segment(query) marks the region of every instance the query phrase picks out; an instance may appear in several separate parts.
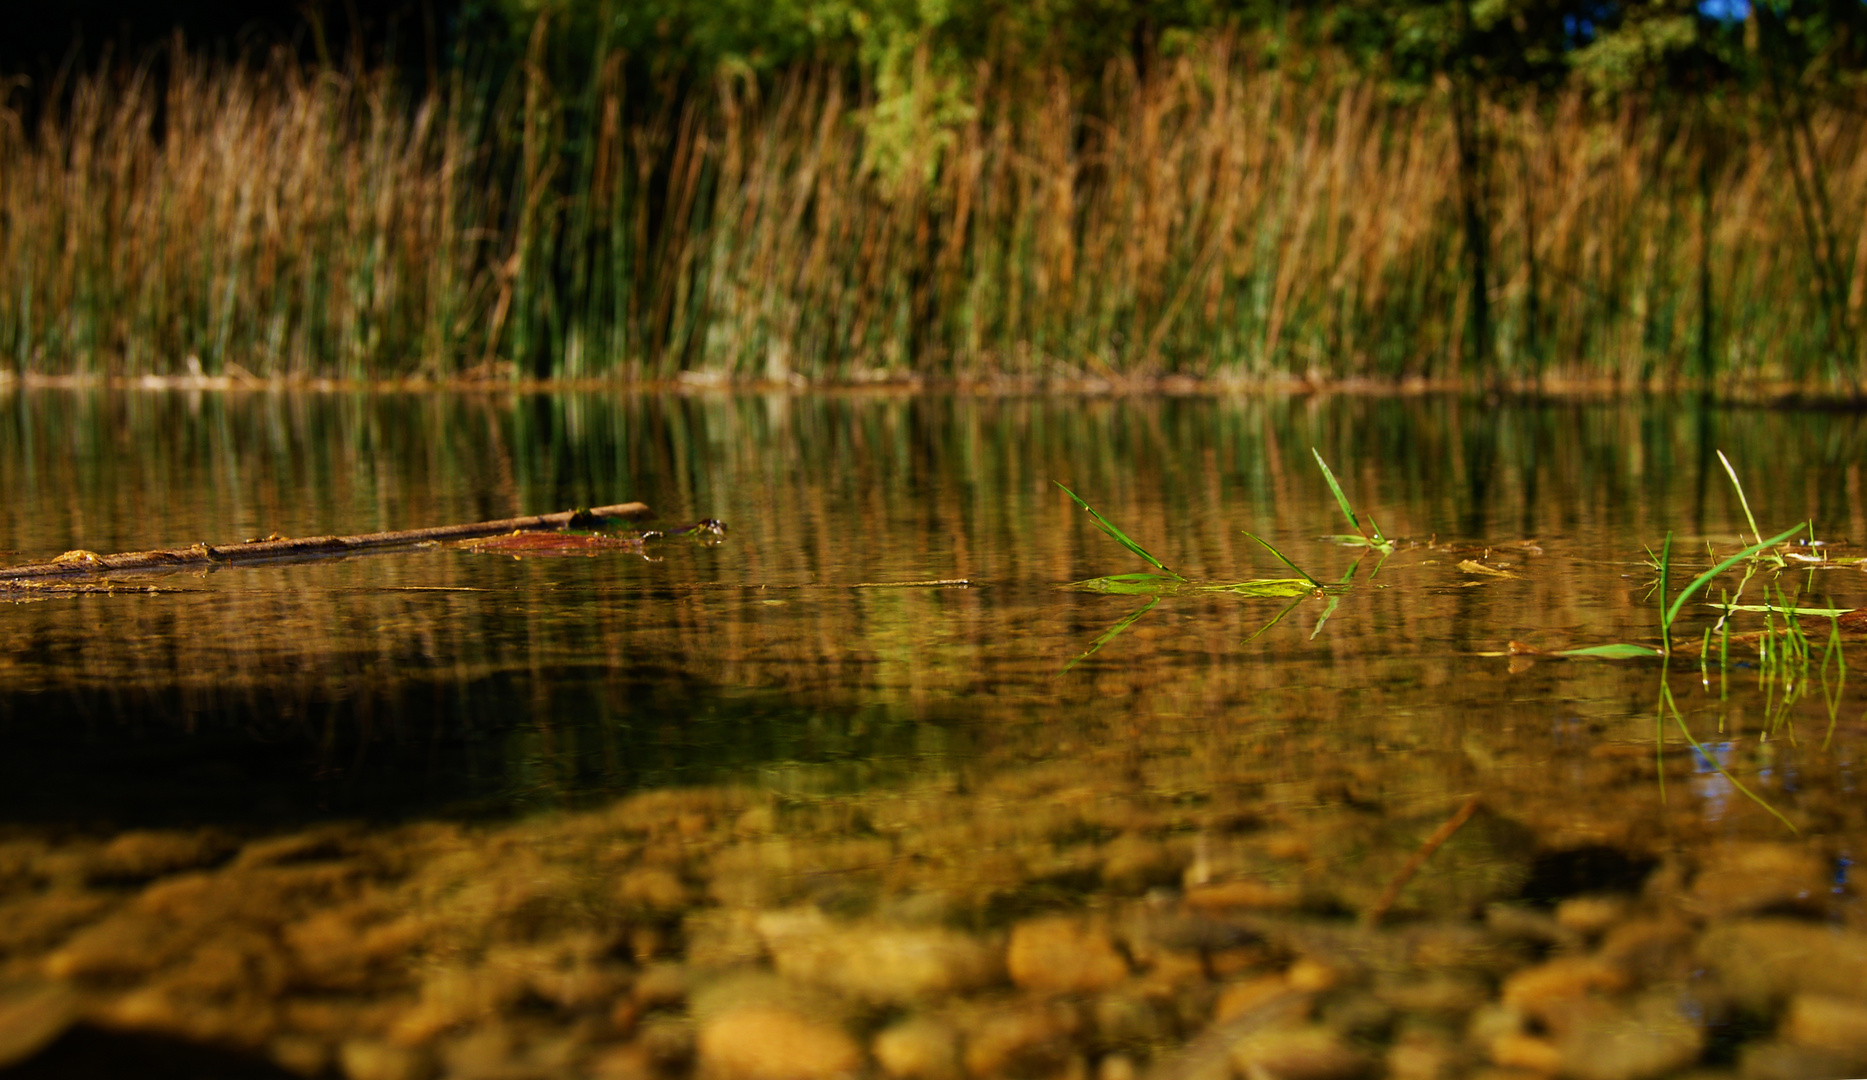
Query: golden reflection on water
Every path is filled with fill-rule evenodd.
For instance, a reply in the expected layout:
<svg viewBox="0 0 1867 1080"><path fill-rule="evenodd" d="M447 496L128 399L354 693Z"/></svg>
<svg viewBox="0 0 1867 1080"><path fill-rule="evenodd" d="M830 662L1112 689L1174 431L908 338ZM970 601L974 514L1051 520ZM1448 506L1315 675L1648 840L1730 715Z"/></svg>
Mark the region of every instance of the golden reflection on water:
<svg viewBox="0 0 1867 1080"><path fill-rule="evenodd" d="M44 708L84 715L86 734L61 743L67 755L123 729L160 742L209 727L297 747L304 769L355 784L376 743L428 741L427 768L475 772L466 789L584 797L652 781L632 760L680 764L666 779L820 767L851 782L926 768L924 727L966 758L1111 737L1201 739L1200 731L1324 729L1332 751L1384 762L1547 730L1606 743L1651 740L1654 672L1639 663L1544 663L1523 674L1488 656L1515 640L1547 648L1655 639L1646 550L1671 530L1681 551L1735 548L1744 522L1711 452L1723 448L1751 480L1752 507L1765 523L1812 517L1823 537L1867 536L1859 492L1860 423L1851 416L1626 405L1506 405L1451 399L1071 399L851 396L177 394L42 391L8 396L0 436L0 544L24 561L72 548L114 551L240 538L406 528L642 498L672 522L717 516L732 530L718 548L670 541L646 556L518 560L448 549L138 581L160 591L60 597L12 607L0 623L0 679L12 728ZM1218 581L1288 574L1243 533L1264 535L1320 580L1339 579L1358 552L1317 539L1345 528L1308 450L1330 458L1351 495L1401 546L1388 560L1365 559L1319 631L1328 602L1288 601L1221 594L1168 596L1067 676L1064 667L1147 599L1059 591L1066 581L1142 568L1089 525L1052 481L1064 481L1188 579ZM1744 692L1714 707L1732 733L1756 732L1765 705ZM1830 570L1784 580L1852 604L1859 573ZM648 734L714 710L719 741ZM856 584L966 579L966 587L863 589Z"/></svg>

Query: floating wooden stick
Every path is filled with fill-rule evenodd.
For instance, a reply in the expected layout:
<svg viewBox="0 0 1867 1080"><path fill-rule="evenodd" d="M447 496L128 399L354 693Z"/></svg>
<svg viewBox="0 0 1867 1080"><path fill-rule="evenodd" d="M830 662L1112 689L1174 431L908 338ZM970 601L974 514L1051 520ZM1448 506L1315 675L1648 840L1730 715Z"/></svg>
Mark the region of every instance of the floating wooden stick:
<svg viewBox="0 0 1867 1080"><path fill-rule="evenodd" d="M177 570L331 557L432 542L473 539L509 533L562 529L574 526L600 527L604 519L642 519L652 513L644 503L633 502L587 509L450 526L355 535L265 539L215 546L199 543L187 548L100 555L83 550L66 552L50 562L0 569L0 587L80 582L106 574Z"/></svg>
<svg viewBox="0 0 1867 1080"><path fill-rule="evenodd" d="M1363 915L1362 924L1371 927L1377 925L1405 887L1429 858L1471 818L1480 805L1480 796L1474 794L1420 846L1390 882L1374 903Z"/></svg>

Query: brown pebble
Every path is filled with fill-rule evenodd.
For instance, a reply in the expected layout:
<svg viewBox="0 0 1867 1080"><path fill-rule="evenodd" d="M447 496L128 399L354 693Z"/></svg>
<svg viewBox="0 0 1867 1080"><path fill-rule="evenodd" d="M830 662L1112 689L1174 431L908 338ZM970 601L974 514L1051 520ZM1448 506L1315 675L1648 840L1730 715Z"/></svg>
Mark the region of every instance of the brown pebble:
<svg viewBox="0 0 1867 1080"><path fill-rule="evenodd" d="M1574 1080L1642 1080L1667 1075L1699 1059L1704 1039L1697 1025L1680 1012L1674 999L1657 993L1635 1002L1631 1008L1618 1008L1585 1017L1562 1032L1557 1041L1563 1075Z"/></svg>
<svg viewBox="0 0 1867 1080"><path fill-rule="evenodd" d="M1313 1025L1253 1032L1234 1042L1228 1053L1234 1072L1241 1077L1270 1077L1276 1080L1349 1080L1370 1075L1376 1069L1374 1061L1345 1044L1339 1035L1326 1028Z"/></svg>
<svg viewBox="0 0 1867 1080"><path fill-rule="evenodd" d="M1056 993L1093 992L1108 989L1127 979L1130 969L1104 929L1071 916L1047 916L1018 923L1012 930L1006 962L1012 981L1025 990Z"/></svg>
<svg viewBox="0 0 1867 1080"><path fill-rule="evenodd" d="M657 1068L666 1071L676 1071L684 1068L693 1060L696 1050L696 1032L692 1022L684 1017L658 1016L642 1024L638 1041L648 1061Z"/></svg>
<svg viewBox="0 0 1867 1080"><path fill-rule="evenodd" d="M625 907L655 913L679 912L689 903L689 890L672 871L661 867L645 866L633 869L624 874L617 883L616 896Z"/></svg>
<svg viewBox="0 0 1867 1080"><path fill-rule="evenodd" d="M132 911L121 911L81 930L62 947L46 957L43 963L45 974L53 979L124 978L143 975L166 964L193 944L192 935L184 933L168 921Z"/></svg>
<svg viewBox="0 0 1867 1080"><path fill-rule="evenodd" d="M26 1059L54 1040L76 1021L78 1014L77 996L67 986L56 983L42 983L0 995L0 1069Z"/></svg>
<svg viewBox="0 0 1867 1080"><path fill-rule="evenodd" d="M1486 1051L1494 1064L1506 1068L1523 1069L1540 1074L1554 1073L1561 1064L1561 1055L1555 1046L1546 1040L1525 1033L1513 1033L1498 1036L1492 1039Z"/></svg>
<svg viewBox="0 0 1867 1080"><path fill-rule="evenodd" d="M1687 976L1693 964L1691 952L1696 934L1692 927L1676 915L1661 918L1633 919L1620 923L1607 931L1596 954L1599 960L1628 973L1639 981L1648 983Z"/></svg>
<svg viewBox="0 0 1867 1080"><path fill-rule="evenodd" d="M1457 1060L1457 1048L1450 1038L1437 1032L1416 1030L1402 1032L1388 1048L1385 1062L1387 1080L1444 1080L1451 1075Z"/></svg>
<svg viewBox="0 0 1867 1080"><path fill-rule="evenodd" d="M1616 992L1626 985L1626 976L1619 969L1592 958L1558 958L1513 974L1504 983L1501 998L1505 1005L1539 1016L1547 1013L1560 1002L1583 997L1595 992Z"/></svg>
<svg viewBox="0 0 1867 1080"><path fill-rule="evenodd" d="M347 1080L426 1080L435 1073L432 1058L418 1049L392 1045L373 1039L351 1039L342 1044L338 1057Z"/></svg>
<svg viewBox="0 0 1867 1080"><path fill-rule="evenodd" d="M900 926L836 923L815 908L762 914L755 922L778 971L789 978L830 988L856 999L878 1003L905 1003L921 998L970 992L1003 980L1004 967L999 950L962 931L936 926Z"/></svg>
<svg viewBox="0 0 1867 1080"><path fill-rule="evenodd" d="M854 1075L863 1063L859 1045L839 1026L817 1020L777 1005L749 1004L725 1010L702 1024L697 1041L697 1067L699 1075L710 1080L815 1080Z"/></svg>
<svg viewBox="0 0 1867 1080"><path fill-rule="evenodd" d="M679 964L664 963L648 966L636 978L631 991L633 998L645 1008L665 1008L679 1005L685 1002L694 985L694 975L689 968Z"/></svg>
<svg viewBox="0 0 1867 1080"><path fill-rule="evenodd" d="M1027 1007L996 1011L986 1016L969 1032L963 1060L967 1072L979 1080L1008 1075L1053 1076L1067 1068L1076 1057L1072 1038L1079 1025L1074 1015L1061 1008Z"/></svg>
<svg viewBox="0 0 1867 1080"><path fill-rule="evenodd" d="M1827 900L1829 869L1824 859L1802 848L1782 843L1747 843L1722 846L1711 851L1693 882L1686 902L1696 913L1709 918L1721 918L1772 908L1797 907L1817 909Z"/></svg>
<svg viewBox="0 0 1867 1080"><path fill-rule="evenodd" d="M1305 957L1296 961L1284 974L1290 989L1307 993L1320 993L1335 987L1342 979L1341 971L1332 966L1312 958Z"/></svg>
<svg viewBox="0 0 1867 1080"><path fill-rule="evenodd" d="M1714 924L1699 939L1695 951L1699 960L1716 971L1738 1005L1758 1012L1767 1009L1778 999L1800 992L1867 1001L1867 934L1796 920L1769 918Z"/></svg>
<svg viewBox="0 0 1867 1080"><path fill-rule="evenodd" d="M1196 909L1290 909L1299 905L1302 899L1300 890L1251 880L1238 880L1196 886L1186 889L1185 904Z"/></svg>
<svg viewBox="0 0 1867 1080"><path fill-rule="evenodd" d="M277 1036L267 1045L267 1056L284 1069L302 1076L314 1077L324 1073L331 1065L332 1049L324 1040L306 1035L289 1033Z"/></svg>
<svg viewBox="0 0 1867 1080"><path fill-rule="evenodd" d="M1773 1041L1756 1041L1743 1046L1739 1052L1739 1074L1742 1080L1808 1080L1859 1076L1867 1073L1861 1066L1867 1063L1848 1055L1818 1048Z"/></svg>
<svg viewBox="0 0 1867 1080"><path fill-rule="evenodd" d="M1848 1055L1867 1065L1867 1003L1816 994L1796 994L1791 998L1780 1027L1780 1035L1789 1042Z"/></svg>
<svg viewBox="0 0 1867 1080"><path fill-rule="evenodd" d="M1563 900L1556 907L1554 918L1559 927L1590 937L1597 936L1611 928L1626 915L1628 899L1621 896L1578 896Z"/></svg>
<svg viewBox="0 0 1867 1080"><path fill-rule="evenodd" d="M1177 1034L1168 1003L1131 990L1118 990L1098 997L1091 1006L1090 1014L1098 1043L1105 1046L1147 1046L1162 1043Z"/></svg>
<svg viewBox="0 0 1867 1080"><path fill-rule="evenodd" d="M1215 1007L1214 1022L1223 1022L1284 994L1291 989L1283 975L1268 975L1243 980L1226 986L1222 989Z"/></svg>
<svg viewBox="0 0 1867 1080"><path fill-rule="evenodd" d="M89 869L89 876L94 880L150 878L205 866L220 859L231 850L231 844L219 835L203 832L192 833L136 830L119 834L98 851Z"/></svg>
<svg viewBox="0 0 1867 1080"><path fill-rule="evenodd" d="M1155 840L1129 833L1112 840L1102 851L1101 879L1111 888L1122 892L1137 893L1151 886L1171 883L1180 876L1181 868L1178 861L1165 845Z"/></svg>
<svg viewBox="0 0 1867 1080"><path fill-rule="evenodd" d="M658 1080L661 1074L657 1067L638 1043L631 1043L599 1051L588 1063L588 1069L593 1080Z"/></svg>
<svg viewBox="0 0 1867 1080"><path fill-rule="evenodd" d="M958 1032L950 1023L927 1017L912 1017L889 1026L876 1036L873 1046L874 1057L885 1074L898 1080L956 1080L961 1074Z"/></svg>

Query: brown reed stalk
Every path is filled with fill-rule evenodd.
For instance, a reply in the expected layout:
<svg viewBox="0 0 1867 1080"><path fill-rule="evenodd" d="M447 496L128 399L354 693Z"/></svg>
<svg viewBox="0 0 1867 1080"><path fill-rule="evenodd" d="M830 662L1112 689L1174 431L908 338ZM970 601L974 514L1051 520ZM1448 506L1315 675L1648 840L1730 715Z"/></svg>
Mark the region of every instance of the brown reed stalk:
<svg viewBox="0 0 1867 1080"><path fill-rule="evenodd" d="M1054 68L984 65L957 79L917 53L890 93L851 98L845 72L803 68L763 82L740 74L631 103L622 56L601 55L584 82L551 66L548 24L540 24L514 86L491 89L459 74L414 100L387 74L306 69L281 56L261 65L216 65L175 45L167 81L80 74L33 132L0 112L0 347L16 370L52 373L248 372L262 376L446 376L469 370L643 378L700 370L732 378L866 378L904 374L1434 378L1454 375L1466 332L1456 142L1445 88L1407 102L1325 55L1305 80L1255 62L1253 42L1226 36L1143 67L1120 60L1091 83ZM1770 137L1772 119L1740 99L1715 103L1722 154L1709 159L1689 125L1632 101L1606 108L1564 91L1537 102L1487 102L1478 120L1513 164L1490 171L1485 226L1501 374L1674 383L1703 368L1705 307L1719 303L1717 354L1729 375L1847 382L1859 361L1824 349L1823 316L1858 320L1867 300L1867 227L1832 231L1820 283L1793 256L1807 216L1787 179L1819 158L1829 221L1867 221L1867 164L1861 132L1838 109L1814 105L1792 144Z"/></svg>

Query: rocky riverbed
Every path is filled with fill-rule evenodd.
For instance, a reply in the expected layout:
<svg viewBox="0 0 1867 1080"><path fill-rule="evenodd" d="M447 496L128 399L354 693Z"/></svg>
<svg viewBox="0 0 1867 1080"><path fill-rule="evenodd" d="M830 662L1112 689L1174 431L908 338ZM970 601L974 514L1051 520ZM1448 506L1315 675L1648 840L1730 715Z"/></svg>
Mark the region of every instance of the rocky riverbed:
<svg viewBox="0 0 1867 1080"><path fill-rule="evenodd" d="M460 1080L888 1077L903 1080L1353 1080L1740 1078L1802 1080L1867 1075L1867 913L1846 876L1861 810L1837 799L1822 840L1802 840L1759 812L1740 827L1630 784L1625 796L1578 800L1558 786L1507 800L1492 797L1427 860L1379 920L1367 917L1425 839L1462 805L1464 792L1371 793L1340 777L1204 776L1197 783L1113 751L882 791L814 797L735 788L649 792L594 810L503 824L326 825L285 835L245 836L218 829L81 836L12 831L0 845L0 1076L45 1076L126 1034L215 1049L231 1075Z"/></svg>

